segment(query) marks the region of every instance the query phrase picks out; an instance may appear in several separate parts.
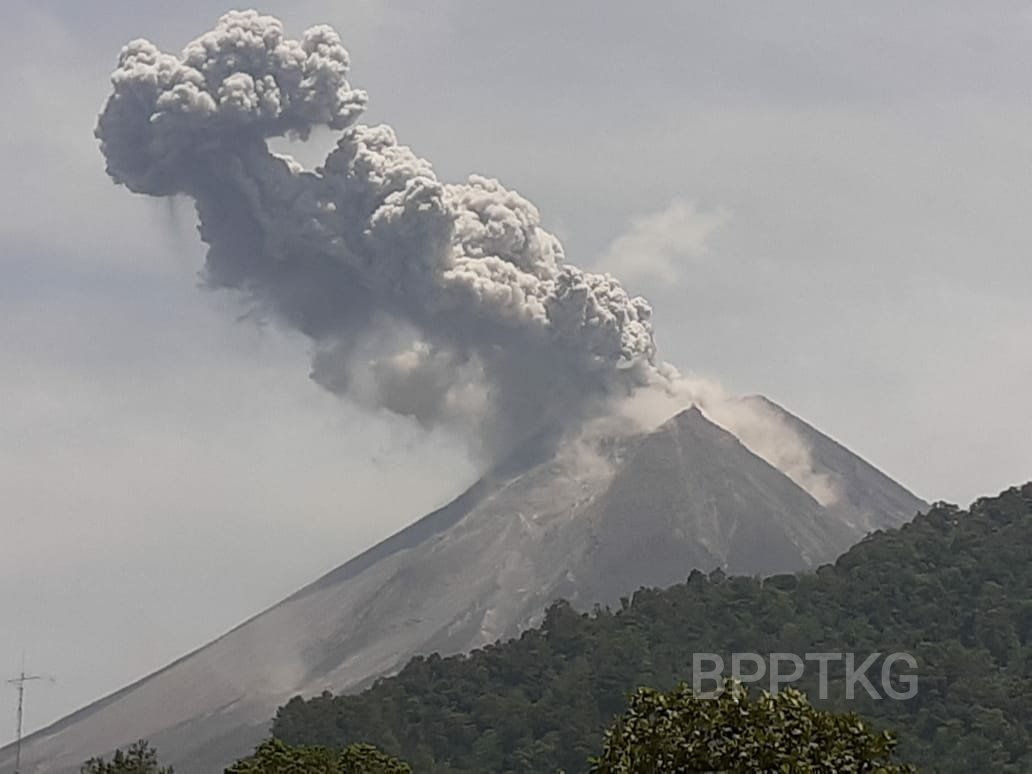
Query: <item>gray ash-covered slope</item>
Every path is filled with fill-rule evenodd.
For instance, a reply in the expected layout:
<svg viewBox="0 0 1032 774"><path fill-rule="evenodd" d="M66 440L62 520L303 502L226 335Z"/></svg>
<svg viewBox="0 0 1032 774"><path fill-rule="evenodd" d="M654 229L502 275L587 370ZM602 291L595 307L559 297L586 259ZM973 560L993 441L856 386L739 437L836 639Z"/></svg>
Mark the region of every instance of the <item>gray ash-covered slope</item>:
<svg viewBox="0 0 1032 774"><path fill-rule="evenodd" d="M838 520L831 519L819 503L785 475L748 450L734 436L707 420L697 408L682 412L635 446L614 476L604 496L592 510L589 537L594 543L583 558L581 593L608 601L643 585L665 586L684 580L687 569L721 567L730 574L765 575L801 570L833 559L856 541L857 535Z"/></svg>
<svg viewBox="0 0 1032 774"><path fill-rule="evenodd" d="M822 465L837 486L857 500L846 511L823 507L809 494L695 409L682 412L654 432L597 449L571 445L538 463L517 459L482 479L463 495L219 639L141 681L87 707L29 738L22 753L24 771L73 772L84 758L147 737L180 774L209 774L247 751L263 735L277 706L297 693L358 690L376 677L396 671L414 654L463 652L512 635L536 622L549 602L563 596L581 607L613 602L643 585L669 585L683 580L693 568L723 568L730 573L765 574L805 569L834 558L867 532L867 523L897 524L913 516L925 504L814 430L815 465ZM0 751L0 773L13 770L11 750Z"/></svg>
<svg viewBox="0 0 1032 774"><path fill-rule="evenodd" d="M928 504L878 469L834 440L764 396L756 395L740 399L742 403L757 407L774 415L799 437L810 451L813 471L830 479L834 484L837 496L836 502L827 505L830 510L856 532L863 534L877 530L895 528L910 520L917 512L927 509Z"/></svg>

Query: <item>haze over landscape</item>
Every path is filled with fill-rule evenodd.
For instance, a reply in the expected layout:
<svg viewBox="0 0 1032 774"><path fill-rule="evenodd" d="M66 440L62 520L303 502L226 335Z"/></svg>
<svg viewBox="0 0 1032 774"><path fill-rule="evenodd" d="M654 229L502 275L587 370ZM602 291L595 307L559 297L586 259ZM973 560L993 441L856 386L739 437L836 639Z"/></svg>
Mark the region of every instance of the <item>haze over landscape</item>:
<svg viewBox="0 0 1032 774"><path fill-rule="evenodd" d="M135 45L114 84L133 109L108 109L98 131L114 179L149 198L110 185L92 133L119 47L140 34L175 53L227 10L209 2L106 4L102 22L76 3L15 1L12 22L0 33L14 63L0 81L25 104L4 117L2 140L20 185L5 195L0 392L0 486L8 495L0 563L0 661L59 677L31 691L26 726L30 732L196 648L451 499L548 428L579 431L583 417L620 416L635 427L606 428L600 437L644 437L696 400L692 439L732 431L745 446L729 472L764 484L762 502L816 523L852 490L820 465L849 453L795 418L799 415L926 499L961 501L1028 478L1032 465L1028 288L1032 237L1024 223L1032 109L1025 87L1032 16L1017 3L974 14L961 4L856 10L835 3L807 11L805 29L785 26L785 16L731 3L707 9L672 4L646 12L573 5L491 8L454 1L432 11L413 4L266 4L296 40L314 23L333 23L352 61L325 31L284 49L283 73L308 56L300 92L273 96L244 83L234 113L205 104L203 90L175 89L175 120L148 124L142 97L153 71L220 60L217 39L163 65L156 48ZM799 569L832 559L871 528L898 525L924 503L889 480L864 472L855 511L838 510L829 535L785 529L795 557L782 566L740 565L747 574ZM416 155L398 149L383 130L352 130L319 180L265 154L261 137L316 127L307 144L276 139L273 150L319 166L341 130L355 122L366 97L368 124L387 120ZM624 456L615 451L587 499L616 497ZM198 165L199 148L224 142L237 155L223 169ZM362 276L368 292L356 294L324 264L331 256ZM489 641L532 614L531 606L478 636ZM245 15L229 22L266 33L276 25ZM252 221L281 242L242 239ZM197 237L192 201L198 200L209 255ZM643 387L658 400L624 403L627 392ZM549 581L535 607L568 588ZM640 483L664 468L653 461L633 476ZM354 219L377 196L391 204ZM758 391L778 402L727 398ZM523 274L483 258L499 254Z"/></svg>

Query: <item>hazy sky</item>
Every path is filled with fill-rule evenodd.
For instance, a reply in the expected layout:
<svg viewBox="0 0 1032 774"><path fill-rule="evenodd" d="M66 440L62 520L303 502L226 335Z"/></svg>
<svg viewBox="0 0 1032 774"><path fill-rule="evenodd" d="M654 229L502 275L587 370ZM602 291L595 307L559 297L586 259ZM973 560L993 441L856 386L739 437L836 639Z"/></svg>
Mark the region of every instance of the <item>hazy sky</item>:
<svg viewBox="0 0 1032 774"><path fill-rule="evenodd" d="M654 2L472 2L275 1L259 7L286 20L290 34L322 21L337 26L353 56L352 83L371 92L367 121L387 121L448 180L481 171L533 199L575 263L613 271L655 303L661 355L685 371L715 376L736 392L763 392L841 441L926 498L967 502L1032 477L1032 220L1032 4L1014 2ZM401 420L364 415L311 383L306 341L243 321L233 299L199 289L196 273L203 259L189 203L147 200L109 183L92 131L120 45L141 35L175 51L232 7L207 0L5 0L0 86L9 103L0 116L0 147L9 183L0 190L0 675L15 674L24 649L30 670L56 675L57 683L31 686L26 726L38 727L198 646L456 494L475 477L476 468L448 438L427 437ZM14 736L14 692L0 701L0 740ZM290 152L311 162L331 143L325 136Z"/></svg>

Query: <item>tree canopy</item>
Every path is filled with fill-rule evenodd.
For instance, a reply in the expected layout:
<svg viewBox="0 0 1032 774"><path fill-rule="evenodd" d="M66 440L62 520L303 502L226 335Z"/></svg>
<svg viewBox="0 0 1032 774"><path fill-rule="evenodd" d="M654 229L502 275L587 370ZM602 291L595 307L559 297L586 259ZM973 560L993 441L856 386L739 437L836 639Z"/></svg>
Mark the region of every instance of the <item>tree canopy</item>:
<svg viewBox="0 0 1032 774"><path fill-rule="evenodd" d="M129 746L126 750L119 749L114 752L109 762L102 757L91 758L80 767L81 774L174 774L172 767L164 767L159 764L157 751L143 739Z"/></svg>
<svg viewBox="0 0 1032 774"><path fill-rule="evenodd" d="M753 701L743 686L729 681L720 696L700 699L684 682L667 694L650 688L641 688L631 697L628 709L606 733L602 753L591 761L591 774L645 774L649 772L725 772L729 774L753 774L763 772L826 774L902 774L916 770L890 762L896 742L887 732L873 733L857 715L817 711L800 692L790 689L771 694L765 691Z"/></svg>
<svg viewBox="0 0 1032 774"><path fill-rule="evenodd" d="M226 774L411 774L411 767L367 744L352 744L340 752L317 746L290 746L277 739L270 739L260 745L253 756L238 762L226 770Z"/></svg>

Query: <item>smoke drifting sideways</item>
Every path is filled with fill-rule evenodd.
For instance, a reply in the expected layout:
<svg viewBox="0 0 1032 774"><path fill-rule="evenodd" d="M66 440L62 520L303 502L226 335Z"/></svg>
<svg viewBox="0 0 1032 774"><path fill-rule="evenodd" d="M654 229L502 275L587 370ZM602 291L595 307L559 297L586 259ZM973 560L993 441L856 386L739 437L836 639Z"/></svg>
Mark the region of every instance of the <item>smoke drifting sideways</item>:
<svg viewBox="0 0 1032 774"><path fill-rule="evenodd" d="M195 201L201 237L208 247L203 277L208 287L242 290L255 312L304 333L313 343L312 377L325 388L369 406L412 417L428 428L443 425L459 429L483 452L495 457L541 428L559 426L642 386L667 384L677 373L657 360L649 302L629 295L613 276L584 271L566 261L559 240L541 227L538 211L528 200L492 179L475 175L459 185L440 182L429 163L398 142L391 127L358 124L368 96L348 83L349 56L332 27L314 26L297 39L286 38L280 20L251 11L234 11L174 56L143 39L123 47L96 131L111 179L137 193L163 198L185 193ZM266 141L281 136L305 139L317 125L340 131L338 142L320 167L307 171L290 157L271 153Z"/></svg>
<svg viewBox="0 0 1032 774"><path fill-rule="evenodd" d="M730 393L718 382L712 379L675 374L669 381L638 390L628 397L610 402L608 414L593 418L586 425L590 443L597 443L597 439L653 431L687 406L695 405L711 421L735 436L745 447L780 471L809 494L821 505L828 506L841 501L843 494L839 485L827 471L816 465L810 444L788 422L784 414L760 396L739 397Z"/></svg>

